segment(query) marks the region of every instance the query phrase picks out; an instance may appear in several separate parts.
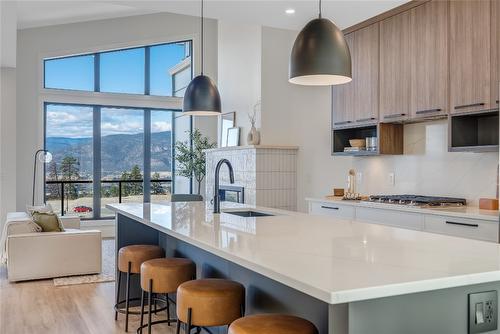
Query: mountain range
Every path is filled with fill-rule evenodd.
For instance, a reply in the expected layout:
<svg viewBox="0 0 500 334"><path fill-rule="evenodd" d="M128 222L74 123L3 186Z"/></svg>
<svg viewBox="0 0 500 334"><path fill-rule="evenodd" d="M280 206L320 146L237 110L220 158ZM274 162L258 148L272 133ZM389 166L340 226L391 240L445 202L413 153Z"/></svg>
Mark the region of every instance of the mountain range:
<svg viewBox="0 0 500 334"><path fill-rule="evenodd" d="M101 162L102 178L118 177L125 171L130 171L134 165L138 165L143 171L144 136L141 132L140 134L120 134L103 136L101 140ZM72 156L78 160L79 164L79 172L81 177L92 176L93 154L93 138L46 137L46 148L53 156L53 160L58 166L65 156ZM166 172L171 171L172 161L171 157L172 151L171 131L151 133L151 168L152 172Z"/></svg>

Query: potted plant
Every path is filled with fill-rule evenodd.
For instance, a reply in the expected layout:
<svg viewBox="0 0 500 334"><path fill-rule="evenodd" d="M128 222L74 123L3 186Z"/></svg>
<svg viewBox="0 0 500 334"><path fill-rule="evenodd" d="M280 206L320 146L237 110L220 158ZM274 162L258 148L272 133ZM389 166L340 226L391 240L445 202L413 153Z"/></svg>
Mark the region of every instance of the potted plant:
<svg viewBox="0 0 500 334"><path fill-rule="evenodd" d="M175 147L176 151L175 158L178 174L182 176L190 178L193 177L196 181L198 186L197 190L197 194L200 194L201 183L205 177L206 171L205 162L206 164L206 159L204 150L215 148L217 144L209 141L207 137L203 136L199 130L195 129L193 132L186 131L189 135L189 140L185 141L177 141Z"/></svg>

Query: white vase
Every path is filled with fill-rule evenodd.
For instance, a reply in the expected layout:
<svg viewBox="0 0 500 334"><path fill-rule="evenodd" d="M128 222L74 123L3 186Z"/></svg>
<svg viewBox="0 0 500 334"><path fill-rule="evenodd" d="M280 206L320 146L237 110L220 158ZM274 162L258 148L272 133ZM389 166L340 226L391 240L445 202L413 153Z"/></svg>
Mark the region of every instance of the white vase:
<svg viewBox="0 0 500 334"><path fill-rule="evenodd" d="M260 142L260 133L252 124L252 126L247 136L247 144L250 145L258 145Z"/></svg>

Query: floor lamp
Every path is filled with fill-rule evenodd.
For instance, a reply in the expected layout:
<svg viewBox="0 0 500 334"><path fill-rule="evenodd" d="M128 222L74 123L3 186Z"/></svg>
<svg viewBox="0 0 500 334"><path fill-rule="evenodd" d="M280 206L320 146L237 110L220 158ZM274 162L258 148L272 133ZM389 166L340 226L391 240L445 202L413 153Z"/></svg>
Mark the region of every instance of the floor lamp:
<svg viewBox="0 0 500 334"><path fill-rule="evenodd" d="M38 160L43 163L50 163L52 160L52 154L48 151L44 149L40 149L38 150L37 150L34 156L34 161L33 178L32 199L32 205L34 206L35 202L35 198L36 178L37 164ZM39 153L44 153L42 154Z"/></svg>

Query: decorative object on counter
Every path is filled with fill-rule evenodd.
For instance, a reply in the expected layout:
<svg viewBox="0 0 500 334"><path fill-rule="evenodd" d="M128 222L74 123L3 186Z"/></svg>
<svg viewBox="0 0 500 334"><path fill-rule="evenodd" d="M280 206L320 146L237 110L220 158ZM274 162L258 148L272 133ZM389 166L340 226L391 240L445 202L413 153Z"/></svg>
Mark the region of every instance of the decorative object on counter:
<svg viewBox="0 0 500 334"><path fill-rule="evenodd" d="M366 144L365 144L367 152L368 151L373 151L373 152L377 151L377 137L367 137L365 138Z"/></svg>
<svg viewBox="0 0 500 334"><path fill-rule="evenodd" d="M204 150L214 148L218 145L215 143L211 143L207 137L203 136L199 130L196 129L192 132L186 131L189 135L189 140L183 142L177 141L175 145L175 155L176 167L179 175L190 178L194 177L198 185L197 194L200 194L201 183L205 177L206 171L206 158Z"/></svg>
<svg viewBox="0 0 500 334"><path fill-rule="evenodd" d="M349 193L351 194L355 193L355 186L356 182L355 177L356 179L356 174L354 169L350 169L348 173L347 181L347 185L346 192L348 195Z"/></svg>
<svg viewBox="0 0 500 334"><path fill-rule="evenodd" d="M206 116L216 116L221 114L221 100L219 92L214 81L203 73L204 65L204 2L201 0L201 73L193 79L191 81L186 89L183 100L183 114L187 115Z"/></svg>
<svg viewBox="0 0 500 334"><path fill-rule="evenodd" d="M228 129L231 128L235 127L236 112L234 110L233 112L225 113L220 115L219 126L220 132L219 137L220 147L227 147Z"/></svg>
<svg viewBox="0 0 500 334"><path fill-rule="evenodd" d="M336 196L343 197L344 195L344 189L340 188L334 188L333 191L333 195Z"/></svg>
<svg viewBox="0 0 500 334"><path fill-rule="evenodd" d="M249 120L251 124L251 128L247 136L247 144L250 145L258 145L260 142L260 133L256 128L255 126L257 118L257 109L260 107L261 103L259 100L253 107L253 111L252 114L248 113Z"/></svg>
<svg viewBox="0 0 500 334"><path fill-rule="evenodd" d="M352 71L351 56L349 48L342 31L330 20L322 17L322 11L321 0L319 0L319 17L310 21L301 31L298 35L294 43L290 57L289 70L289 82L294 84L314 86L319 86L343 84L352 81Z"/></svg>
<svg viewBox="0 0 500 334"><path fill-rule="evenodd" d="M240 128L238 127L228 128L227 145L229 147L239 146L240 144Z"/></svg>
<svg viewBox="0 0 500 334"><path fill-rule="evenodd" d="M364 198L358 193L346 193L342 198L342 200L361 200Z"/></svg>
<svg viewBox="0 0 500 334"><path fill-rule="evenodd" d="M498 210L499 208L499 201L498 199L480 198L479 201L479 208L485 210Z"/></svg>

